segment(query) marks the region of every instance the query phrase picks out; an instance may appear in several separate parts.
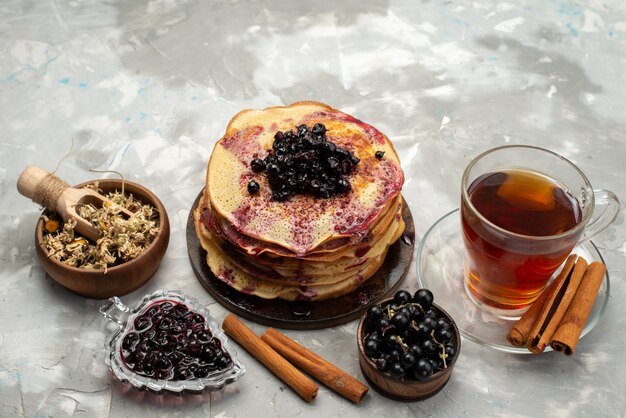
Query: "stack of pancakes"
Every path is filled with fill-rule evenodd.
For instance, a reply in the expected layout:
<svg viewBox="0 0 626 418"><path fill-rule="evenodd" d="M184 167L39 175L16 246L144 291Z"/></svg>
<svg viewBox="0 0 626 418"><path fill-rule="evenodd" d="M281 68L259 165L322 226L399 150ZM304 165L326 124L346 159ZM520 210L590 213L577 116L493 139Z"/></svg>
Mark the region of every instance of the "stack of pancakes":
<svg viewBox="0 0 626 418"><path fill-rule="evenodd" d="M387 137L371 126L326 105L314 102L298 102L289 106L239 112L231 121L224 136L216 144L208 166L206 189L194 214L196 231L202 246L207 252L207 264L216 277L238 291L268 299L279 298L287 300L321 300L340 296L352 291L373 275L382 264L389 248L401 235L403 230L401 190L404 178L398 157ZM249 164L253 159L266 157L271 150L276 131L295 130L297 126L304 124L310 127L317 123L325 124L327 139L357 156L361 160L348 178L352 189L347 194L323 199L310 195L293 195L285 202L272 199L271 188L264 173L254 173ZM250 194L246 188L251 179L257 181L261 187L258 193ZM385 152L382 158L376 158L376 151Z"/></svg>

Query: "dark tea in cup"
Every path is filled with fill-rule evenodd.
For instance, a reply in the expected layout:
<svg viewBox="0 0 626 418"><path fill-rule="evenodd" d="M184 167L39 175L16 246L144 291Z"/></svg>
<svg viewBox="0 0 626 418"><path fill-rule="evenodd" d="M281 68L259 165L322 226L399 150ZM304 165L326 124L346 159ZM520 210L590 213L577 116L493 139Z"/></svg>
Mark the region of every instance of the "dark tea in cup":
<svg viewBox="0 0 626 418"><path fill-rule="evenodd" d="M468 215L465 207L462 211L462 222L463 234L470 262L466 266L467 270L466 287L475 299L501 309L522 309L535 299L543 289L554 271L565 259L579 238L580 233L556 241L550 246L537 253L513 236L509 238L501 246L493 245L497 238L490 231L482 226L480 219ZM539 238L561 234L575 227L581 220L581 211L577 201L565 188L553 179L530 171L514 170L505 170L486 174L477 178L468 188L470 200L476 210L491 223L514 234Z"/></svg>
<svg viewBox="0 0 626 418"><path fill-rule="evenodd" d="M614 220L619 210L619 202L613 193L603 190L594 191L583 173L568 160L550 151L530 146L505 146L485 152L471 162L463 173L461 208L462 233L465 246L465 264L464 285L469 297L481 308L502 317L511 319L519 316L539 295L553 274L577 244L598 234ZM608 206L593 222L589 223L596 202Z"/></svg>

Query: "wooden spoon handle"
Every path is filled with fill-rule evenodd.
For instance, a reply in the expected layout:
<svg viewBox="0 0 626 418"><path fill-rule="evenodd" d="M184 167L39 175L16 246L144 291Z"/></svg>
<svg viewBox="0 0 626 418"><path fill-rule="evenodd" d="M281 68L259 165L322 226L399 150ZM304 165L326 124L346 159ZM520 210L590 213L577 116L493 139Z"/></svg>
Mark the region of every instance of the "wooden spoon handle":
<svg viewBox="0 0 626 418"><path fill-rule="evenodd" d="M100 200L104 198L92 191L87 191L75 189L69 186L66 182L42 169L35 166L29 166L23 171L18 179L17 186L18 191L23 195L28 198L52 211L59 213L66 222L70 217L76 220L76 229L79 233L95 242L99 237L99 232L90 222L80 217L76 211L75 207L78 200L84 197L88 192L96 196Z"/></svg>
<svg viewBox="0 0 626 418"><path fill-rule="evenodd" d="M59 193L59 197L65 188L71 187L66 182L44 170L35 166L28 166L21 174L18 179L17 186L19 193L31 199L36 203L41 204L53 211L57 210L56 199L53 199L48 202L44 202L45 198L45 195L37 190L44 180L50 182L54 188L58 186Z"/></svg>

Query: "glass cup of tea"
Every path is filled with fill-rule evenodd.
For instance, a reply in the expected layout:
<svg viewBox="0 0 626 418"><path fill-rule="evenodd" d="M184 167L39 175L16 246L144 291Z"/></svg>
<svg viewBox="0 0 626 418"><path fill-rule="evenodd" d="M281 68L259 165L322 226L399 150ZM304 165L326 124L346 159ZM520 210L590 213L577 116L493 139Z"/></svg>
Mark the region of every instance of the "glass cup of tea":
<svg viewBox="0 0 626 418"><path fill-rule="evenodd" d="M593 238L613 222L619 211L619 200L612 192L605 190L594 190L585 175L569 160L551 151L533 146L513 145L488 150L471 161L465 170L462 179L461 217L465 254L464 286L471 300L480 308L502 318L513 319L518 318L540 294L552 275L567 257L575 246Z"/></svg>

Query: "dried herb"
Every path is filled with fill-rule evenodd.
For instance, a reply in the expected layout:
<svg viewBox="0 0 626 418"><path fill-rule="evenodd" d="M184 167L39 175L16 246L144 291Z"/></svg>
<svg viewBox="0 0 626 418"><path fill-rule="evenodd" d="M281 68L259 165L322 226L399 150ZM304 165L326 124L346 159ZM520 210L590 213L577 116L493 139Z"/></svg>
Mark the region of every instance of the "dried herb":
<svg viewBox="0 0 626 418"><path fill-rule="evenodd" d="M76 222L73 218L62 224L62 228L50 231L57 221L61 224L57 214L43 215L45 226L44 242L47 248L49 256L70 266L91 269L107 269L133 259L140 255L153 241L159 230L159 214L155 207L143 203L134 198L133 194L124 194L118 191L114 191L105 195L113 204L98 208L91 204L82 205L77 208L78 215L91 222L100 232L100 237L95 244L80 235L74 230ZM134 213L130 218L120 213L122 207ZM96 182L94 188L101 193Z"/></svg>

